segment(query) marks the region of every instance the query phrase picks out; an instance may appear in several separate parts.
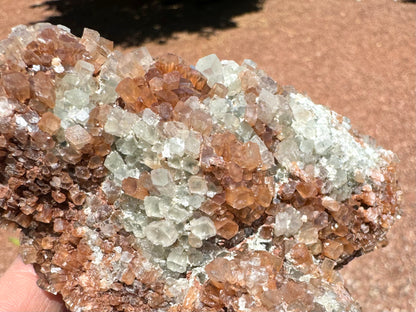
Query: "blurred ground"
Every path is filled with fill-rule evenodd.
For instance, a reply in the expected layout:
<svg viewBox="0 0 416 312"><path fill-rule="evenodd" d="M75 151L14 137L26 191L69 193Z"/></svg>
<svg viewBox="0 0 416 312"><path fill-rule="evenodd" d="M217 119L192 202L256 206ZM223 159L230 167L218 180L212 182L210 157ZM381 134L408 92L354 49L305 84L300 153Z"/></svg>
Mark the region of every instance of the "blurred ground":
<svg viewBox="0 0 416 312"><path fill-rule="evenodd" d="M324 1L304 0L270 0L265 2L262 10L231 17L235 27L214 30L210 37L199 33L180 32L165 40L165 44L150 41L146 45L154 57L167 52L176 53L194 65L198 58L214 52L221 58L232 59L240 62L245 58L252 59L279 83L292 85L312 98L314 102L326 105L351 119L354 127L376 138L379 144L394 151L400 158L398 177L404 193L403 217L393 228L389 235L390 243L387 247L356 259L342 270L348 288L362 306L364 312L416 312L416 109L415 105L416 71L416 39L415 35L416 7L415 1L399 2L391 0L328 0ZM42 5L42 1L30 0L0 0L0 39L5 38L13 25L41 21L63 13L50 10L51 6ZM0 274L12 262L17 249L7 240L13 233L0 232Z"/></svg>

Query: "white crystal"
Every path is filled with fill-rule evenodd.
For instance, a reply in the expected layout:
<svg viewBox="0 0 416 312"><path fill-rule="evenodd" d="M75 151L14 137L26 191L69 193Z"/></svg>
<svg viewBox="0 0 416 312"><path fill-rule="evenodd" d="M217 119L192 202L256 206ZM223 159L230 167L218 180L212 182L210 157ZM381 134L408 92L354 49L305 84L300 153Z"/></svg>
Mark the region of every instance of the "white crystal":
<svg viewBox="0 0 416 312"><path fill-rule="evenodd" d="M280 97L277 95L275 95L264 89L262 89L259 96L257 100L258 104L258 118L264 122L265 124L269 123L273 120L280 105Z"/></svg>
<svg viewBox="0 0 416 312"><path fill-rule="evenodd" d="M170 174L168 170L163 168L159 168L159 169L152 170L151 174L151 178L152 182L155 186L165 186L169 184L172 180Z"/></svg>
<svg viewBox="0 0 416 312"><path fill-rule="evenodd" d="M155 127L149 126L146 122L142 120L138 120L138 121L134 123L132 129L137 138L146 142L150 144L156 144L159 140L159 135Z"/></svg>
<svg viewBox="0 0 416 312"><path fill-rule="evenodd" d="M209 111L211 115L212 116L216 118L222 119L224 115L228 110L228 105L227 100L222 98L214 97L211 101L209 105Z"/></svg>
<svg viewBox="0 0 416 312"><path fill-rule="evenodd" d="M191 176L188 181L188 185L190 193L195 194L205 195L206 194L208 190L207 186L207 182L204 177L198 176Z"/></svg>
<svg viewBox="0 0 416 312"><path fill-rule="evenodd" d="M190 155L194 157L198 157L200 153L201 138L199 133L193 131L189 131L188 135L185 140L185 152Z"/></svg>
<svg viewBox="0 0 416 312"><path fill-rule="evenodd" d="M150 126L156 127L155 126L159 123L160 119L160 116L153 112L151 109L147 108L143 110L143 114L142 117L145 122Z"/></svg>
<svg viewBox="0 0 416 312"><path fill-rule="evenodd" d="M229 92L228 93L229 95L233 95L237 93L237 92L241 90L241 82L237 74L241 71L241 67L234 61L223 60L221 63L223 67L224 81L224 85L228 88Z"/></svg>
<svg viewBox="0 0 416 312"><path fill-rule="evenodd" d="M120 166L124 166L125 164L121 156L116 151L112 151L106 158L105 162L104 163L105 167L112 172L117 170Z"/></svg>
<svg viewBox="0 0 416 312"><path fill-rule="evenodd" d="M166 214L165 213L166 218L170 220L175 223L179 224L184 222L189 219L192 215L190 211L182 207L177 204L170 204Z"/></svg>
<svg viewBox="0 0 416 312"><path fill-rule="evenodd" d="M20 115L15 115L15 122L18 127L19 128L23 128L27 126L28 124L24 118Z"/></svg>
<svg viewBox="0 0 416 312"><path fill-rule="evenodd" d="M156 245L160 245L164 247L168 247L174 244L178 237L178 233L174 225L170 221L164 220L159 221L155 221L146 226L144 230L147 239L151 242Z"/></svg>
<svg viewBox="0 0 416 312"><path fill-rule="evenodd" d="M106 123L103 129L108 133L120 137L128 135L132 129L133 125L137 121L138 117L134 114L126 111L118 107L116 107L111 110Z"/></svg>
<svg viewBox="0 0 416 312"><path fill-rule="evenodd" d="M120 138L116 143L117 150L124 155L128 155L130 156L134 155L134 154L137 149L138 143L134 136L132 135L128 135L128 136L124 138Z"/></svg>
<svg viewBox="0 0 416 312"><path fill-rule="evenodd" d="M197 194L194 194L189 197L189 206L190 206L196 209L200 208L203 202L205 201L205 197Z"/></svg>
<svg viewBox="0 0 416 312"><path fill-rule="evenodd" d="M131 52L134 56L135 58L139 60L140 63L146 71L154 62L154 61L152 57L146 47L141 47Z"/></svg>
<svg viewBox="0 0 416 312"><path fill-rule="evenodd" d="M284 210L276 215L274 226L274 233L277 237L283 235L287 237L292 236L297 233L297 232L303 224L300 213L294 208L290 206L286 206Z"/></svg>
<svg viewBox="0 0 416 312"><path fill-rule="evenodd" d="M168 158L175 156L179 156L179 157L183 156L185 147L185 143L182 139L174 137L169 139L168 140L165 144L162 152L162 156Z"/></svg>
<svg viewBox="0 0 416 312"><path fill-rule="evenodd" d="M154 217L159 218L163 217L163 215L160 210L160 206L162 200L160 197L156 196L146 196L144 199L144 206L146 214L149 217Z"/></svg>
<svg viewBox="0 0 416 312"><path fill-rule="evenodd" d="M190 225L190 227L191 233L202 240L204 240L216 235L216 230L215 226L213 222L210 218L206 217L199 217L201 218L191 220Z"/></svg>
<svg viewBox="0 0 416 312"><path fill-rule="evenodd" d="M7 99L8 98L2 97L0 97L0 118L8 117L12 115L13 113L13 109L14 105L10 104Z"/></svg>
<svg viewBox="0 0 416 312"><path fill-rule="evenodd" d="M223 72L221 63L219 59L215 54L211 54L202 58L197 61L195 68L202 73L207 77L207 84L211 87L216 83L223 83L224 81Z"/></svg>
<svg viewBox="0 0 416 312"><path fill-rule="evenodd" d="M54 57L51 62L52 68L53 68L55 72L59 74L64 72L65 70L66 69L62 66L61 61L59 57Z"/></svg>
<svg viewBox="0 0 416 312"><path fill-rule="evenodd" d="M82 60L78 60L76 64L75 65L75 69L78 73L89 76L93 74L95 70L95 68L93 64L86 62Z"/></svg>
<svg viewBox="0 0 416 312"><path fill-rule="evenodd" d="M132 254L126 251L123 251L121 254L120 261L124 263L130 263L131 261L134 257Z"/></svg>

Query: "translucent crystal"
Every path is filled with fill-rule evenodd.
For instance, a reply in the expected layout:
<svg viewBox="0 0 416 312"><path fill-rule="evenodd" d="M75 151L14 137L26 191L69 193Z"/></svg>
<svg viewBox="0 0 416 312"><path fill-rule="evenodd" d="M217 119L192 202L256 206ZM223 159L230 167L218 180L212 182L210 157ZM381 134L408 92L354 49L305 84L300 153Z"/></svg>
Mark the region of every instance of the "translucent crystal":
<svg viewBox="0 0 416 312"><path fill-rule="evenodd" d="M121 181L127 176L128 170L124 161L120 154L115 151L112 151L107 157L104 163L105 167L111 172L113 173L115 178L120 181Z"/></svg>
<svg viewBox="0 0 416 312"><path fill-rule="evenodd" d="M38 124L39 128L43 131L47 132L48 134L53 135L57 133L60 128L60 122L61 122L60 118L55 115L51 112L47 112L43 114L41 119Z"/></svg>
<svg viewBox="0 0 416 312"><path fill-rule="evenodd" d="M116 141L117 150L124 155L128 155L130 156L134 155L137 150L138 145L137 141L133 135L129 135Z"/></svg>
<svg viewBox="0 0 416 312"><path fill-rule="evenodd" d="M210 113L213 116L220 119L223 119L224 114L228 111L228 107L227 100L222 98L214 98L210 103L209 105Z"/></svg>
<svg viewBox="0 0 416 312"><path fill-rule="evenodd" d="M274 226L274 235L279 236L283 235L289 237L297 233L303 224L300 213L290 206L286 206L284 210L276 215Z"/></svg>
<svg viewBox="0 0 416 312"><path fill-rule="evenodd" d="M185 146L185 142L182 139L178 138L171 138L164 144L164 148L161 156L169 158L172 157L177 156L181 157L184 153Z"/></svg>
<svg viewBox="0 0 416 312"><path fill-rule="evenodd" d="M153 144L157 143L159 139L159 135L155 127L149 126L146 122L142 120L139 120L132 125L132 129L137 138L143 140L149 144Z"/></svg>
<svg viewBox="0 0 416 312"><path fill-rule="evenodd" d="M160 119L160 117L151 110L147 108L143 110L142 119L150 126L155 126L159 123Z"/></svg>
<svg viewBox="0 0 416 312"><path fill-rule="evenodd" d="M92 138L90 134L84 128L79 125L75 125L65 130L65 137L69 144L70 144L75 148L79 150L80 149L81 149L86 145L90 143Z"/></svg>
<svg viewBox="0 0 416 312"><path fill-rule="evenodd" d="M202 203L205 201L205 197L197 194L194 194L190 196L189 201L189 206L193 207L194 208L198 209L200 208Z"/></svg>
<svg viewBox="0 0 416 312"><path fill-rule="evenodd" d="M276 113L279 108L280 104L280 99L278 95L275 95L264 89L262 89L258 98L259 107L258 114L258 118L267 124L271 122L275 117Z"/></svg>
<svg viewBox="0 0 416 312"><path fill-rule="evenodd" d="M182 169L191 174L196 174L198 173L200 168L199 163L198 161L194 159L189 157L185 157L182 161Z"/></svg>
<svg viewBox="0 0 416 312"><path fill-rule="evenodd" d="M185 139L185 152L191 156L195 157L199 156L201 143L201 140L200 135L193 131L190 131L188 135Z"/></svg>
<svg viewBox="0 0 416 312"><path fill-rule="evenodd" d="M297 236L298 241L307 245L311 245L316 243L318 240L318 230L315 226L308 224L304 224L300 229L300 230Z"/></svg>
<svg viewBox="0 0 416 312"><path fill-rule="evenodd" d="M340 209L340 205L337 201L332 198L328 196L326 196L322 198L322 205L327 209L330 211L337 211Z"/></svg>
<svg viewBox="0 0 416 312"><path fill-rule="evenodd" d="M203 243L203 242L200 238L196 236L192 233L191 232L188 236L188 242L191 247L198 248L202 247ZM201 254L201 259L202 257L202 252ZM190 263L193 264L193 262Z"/></svg>
<svg viewBox="0 0 416 312"><path fill-rule="evenodd" d="M172 180L170 174L168 170L163 168L158 169L152 170L151 174L151 178L152 182L155 186L165 186L169 184Z"/></svg>
<svg viewBox="0 0 416 312"><path fill-rule="evenodd" d="M187 261L188 263L187 255L183 249L184 248L178 247L172 249L167 258L167 266L169 270L176 272L183 273L186 271L187 267Z"/></svg>
<svg viewBox="0 0 416 312"><path fill-rule="evenodd" d="M177 204L170 204L169 208L167 210L164 215L165 217L175 223L180 224L184 222L190 218L192 214L189 210Z"/></svg>
<svg viewBox="0 0 416 312"><path fill-rule="evenodd" d="M191 176L188 181L189 191L194 194L196 194L205 195L207 192L208 191L207 184L206 180L202 177L198 176Z"/></svg>
<svg viewBox="0 0 416 312"><path fill-rule="evenodd" d="M81 74L86 76L90 76L94 73L95 69L93 64L86 62L82 60L78 60L74 68L77 72Z"/></svg>
<svg viewBox="0 0 416 312"><path fill-rule="evenodd" d="M241 70L239 65L234 61L222 60L221 63L223 67L224 81L224 85L228 88L230 96L231 95L233 95L239 91L241 87L241 82L238 78L238 74Z"/></svg>
<svg viewBox="0 0 416 312"><path fill-rule="evenodd" d="M146 226L144 230L147 239L151 242L156 245L160 245L164 247L170 246L174 244L178 237L178 233L174 225L170 221L164 220L159 221L155 221Z"/></svg>
<svg viewBox="0 0 416 312"><path fill-rule="evenodd" d="M139 60L140 64L142 65L144 69L148 69L150 66L154 61L152 57L146 47L140 47L140 48L133 50L131 53L135 59Z"/></svg>
<svg viewBox="0 0 416 312"><path fill-rule="evenodd" d="M159 197L155 196L146 196L144 199L144 205L145 211L147 216L160 218L164 216L165 215L161 212L160 205L164 204L160 202L164 200Z"/></svg>
<svg viewBox="0 0 416 312"><path fill-rule="evenodd" d="M208 80L208 85L212 87L215 83L223 83L224 81L223 72L221 63L219 59L215 54L211 54L200 59L198 61L196 64L195 68L206 76Z"/></svg>
<svg viewBox="0 0 416 312"><path fill-rule="evenodd" d="M215 226L213 222L210 218L206 217L199 217L201 218L191 220L190 225L190 229L192 234L193 234L197 237L202 240L204 240L211 237L216 235L216 230Z"/></svg>
<svg viewBox="0 0 416 312"><path fill-rule="evenodd" d="M120 137L128 135L132 129L133 125L137 121L138 117L134 114L121 109L121 108L116 107L111 110L108 119L104 127L104 129L106 132Z"/></svg>

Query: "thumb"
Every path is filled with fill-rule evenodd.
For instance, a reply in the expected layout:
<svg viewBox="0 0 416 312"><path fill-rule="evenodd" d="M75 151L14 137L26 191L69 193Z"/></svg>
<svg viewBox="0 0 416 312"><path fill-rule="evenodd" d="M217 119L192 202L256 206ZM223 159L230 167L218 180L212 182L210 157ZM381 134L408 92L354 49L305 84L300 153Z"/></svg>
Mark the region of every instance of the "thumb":
<svg viewBox="0 0 416 312"><path fill-rule="evenodd" d="M44 291L37 286L36 282L38 278L34 270L32 265L25 265L21 259L17 258L10 267L0 279L0 312L63 312L65 309L62 300L58 297Z"/></svg>

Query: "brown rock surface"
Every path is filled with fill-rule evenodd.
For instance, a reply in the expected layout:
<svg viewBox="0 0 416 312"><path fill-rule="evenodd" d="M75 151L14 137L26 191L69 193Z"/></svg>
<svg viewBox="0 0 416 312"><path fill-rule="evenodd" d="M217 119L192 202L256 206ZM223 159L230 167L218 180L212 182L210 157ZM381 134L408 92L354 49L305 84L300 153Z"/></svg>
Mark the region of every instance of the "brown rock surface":
<svg viewBox="0 0 416 312"><path fill-rule="evenodd" d="M313 2L267 1L263 11L236 18L238 28L219 32L212 38L201 38L196 35L179 34L177 39L169 41L165 47L150 43L149 50L155 55L168 51L179 54L191 62L204 55L214 52L222 58L241 60L245 58L252 58L275 79L284 84L289 84L307 92L317 102L327 105L352 119L355 126L376 138L380 144L392 149L400 157L399 177L404 193L404 217L400 225L394 228L390 235L391 244L387 247L353 261L345 271L352 292L362 305L365 311L411 311L416 310L414 260L416 238L414 233L415 223L415 110L414 106L415 72L415 50L414 27L415 5L390 1L376 1L354 2L337 1ZM9 32L9 27L19 23L27 23L44 18L48 14L38 8L30 9L29 5L34 1L2 1L0 10L2 38Z"/></svg>

